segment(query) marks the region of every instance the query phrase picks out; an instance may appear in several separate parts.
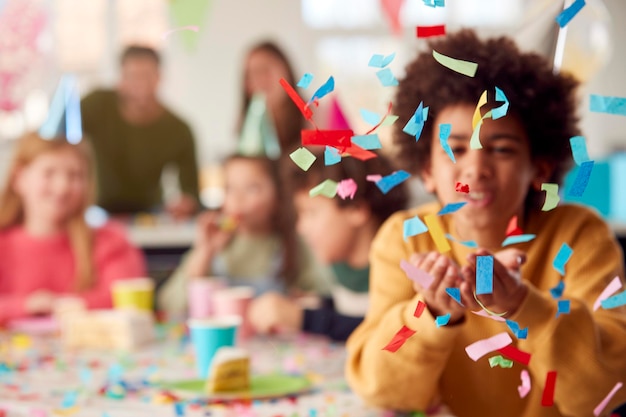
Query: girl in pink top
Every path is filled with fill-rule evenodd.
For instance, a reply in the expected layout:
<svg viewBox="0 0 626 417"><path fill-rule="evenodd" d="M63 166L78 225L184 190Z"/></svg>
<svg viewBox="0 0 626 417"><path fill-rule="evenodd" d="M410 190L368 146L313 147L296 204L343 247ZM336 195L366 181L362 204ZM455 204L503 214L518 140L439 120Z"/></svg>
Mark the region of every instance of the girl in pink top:
<svg viewBox="0 0 626 417"><path fill-rule="evenodd" d="M61 136L47 140L36 134L28 134L18 141L5 188L0 195L0 325L16 318L50 313L58 297L79 296L89 308L106 308L111 306L110 286L113 281L126 278L145 276L145 265L142 253L128 242L121 227L108 223L94 230L85 222L85 212L93 198L93 166L90 149L84 141L74 146Z"/></svg>

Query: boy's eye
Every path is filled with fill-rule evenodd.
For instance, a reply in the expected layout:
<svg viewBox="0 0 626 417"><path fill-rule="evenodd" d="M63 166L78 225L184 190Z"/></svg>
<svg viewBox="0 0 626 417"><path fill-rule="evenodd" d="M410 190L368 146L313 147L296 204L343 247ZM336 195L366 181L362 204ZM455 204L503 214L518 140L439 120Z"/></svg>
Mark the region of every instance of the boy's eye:
<svg viewBox="0 0 626 417"><path fill-rule="evenodd" d="M515 153L515 149L513 147L507 146L495 146L497 147L492 147L491 151L497 154L507 155L511 155Z"/></svg>
<svg viewBox="0 0 626 417"><path fill-rule="evenodd" d="M464 146L454 146L450 148L455 155L459 155L464 153L466 149L466 147Z"/></svg>

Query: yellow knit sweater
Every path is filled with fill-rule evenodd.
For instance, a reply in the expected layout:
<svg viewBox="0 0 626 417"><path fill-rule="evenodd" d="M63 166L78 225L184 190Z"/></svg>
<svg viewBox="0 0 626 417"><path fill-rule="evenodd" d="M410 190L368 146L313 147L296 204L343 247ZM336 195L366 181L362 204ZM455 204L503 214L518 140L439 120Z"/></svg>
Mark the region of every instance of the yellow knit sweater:
<svg viewBox="0 0 626 417"><path fill-rule="evenodd" d="M413 210L397 213L383 225L371 247L370 308L365 319L348 340L347 378L352 388L370 404L385 408L403 410L421 410L442 401L459 417L503 417L592 416L594 409L619 381L626 381L626 312L624 308L593 310L594 300L617 274L624 280L623 253L606 224L592 212L582 207L565 205L548 212L534 212L522 226L524 232L538 235L533 241L513 246L527 252L527 262L522 268L522 278L529 282L529 294L511 319L529 328L527 340L519 340L512 336L515 347L532 354L528 368L516 362L511 369L489 367L488 354L475 362L469 358L464 349L469 344L508 330L504 323L469 313L462 325L437 327L427 308L419 319L413 316L420 295L415 293L411 282L399 266L402 259L408 260L411 254L437 250L428 232L403 241L403 221L408 218L438 212L439 204L429 204ZM556 318L557 302L548 291L559 283L561 276L551 265L563 242L574 250L565 268L563 299L570 299L571 311ZM382 350L404 324L416 332L396 353ZM553 406L545 407L540 404L548 370L557 372ZM472 249L451 242L452 250L447 254L462 266L466 264L466 256ZM532 389L522 400L517 391L522 369L529 369ZM612 407L626 401L626 388L621 388L602 414L608 415ZM445 231L454 235L453 214L441 217Z"/></svg>

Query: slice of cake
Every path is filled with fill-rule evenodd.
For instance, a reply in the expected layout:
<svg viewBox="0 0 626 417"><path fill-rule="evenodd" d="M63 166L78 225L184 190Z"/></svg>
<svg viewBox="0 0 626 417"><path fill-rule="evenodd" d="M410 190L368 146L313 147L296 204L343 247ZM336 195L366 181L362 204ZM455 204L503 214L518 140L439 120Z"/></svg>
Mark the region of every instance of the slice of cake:
<svg viewBox="0 0 626 417"><path fill-rule="evenodd" d="M212 361L207 385L209 392L225 392L244 391L250 389L250 360L248 352L244 349L233 347L222 347L216 353Z"/></svg>

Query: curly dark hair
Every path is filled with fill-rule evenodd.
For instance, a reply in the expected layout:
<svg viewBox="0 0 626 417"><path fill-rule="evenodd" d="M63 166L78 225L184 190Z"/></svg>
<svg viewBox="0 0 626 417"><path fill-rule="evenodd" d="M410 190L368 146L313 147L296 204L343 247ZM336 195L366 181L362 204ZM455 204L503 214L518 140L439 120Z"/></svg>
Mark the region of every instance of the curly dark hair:
<svg viewBox="0 0 626 417"><path fill-rule="evenodd" d="M387 194L383 194L373 181L366 181L366 176L372 174L379 174L383 176L391 174L394 170L390 162L384 155L377 153L378 157L363 161L353 158L343 158L339 163L327 166L324 162L324 148L316 147L307 147L317 158L311 167L306 172L301 169L288 158L283 160L283 176L291 194L302 191L308 191L326 179L330 179L337 182L351 177L357 184L357 190L353 198L342 199L337 196L334 200L339 207L347 207L366 204L379 225L394 213L407 207L408 199L408 190L406 183L402 183L390 190Z"/></svg>
<svg viewBox="0 0 626 417"><path fill-rule="evenodd" d="M509 112L519 117L529 139L531 159L547 161L553 168L552 176L547 181L560 184L572 161L569 139L579 134L576 95L577 82L571 75L555 74L546 59L534 53L522 53L511 39L503 37L481 41L474 31L466 29L429 42L429 48L419 54L406 68L406 75L400 80L394 103L394 113L400 117L395 125L394 140L398 154L397 159L399 165L412 173L420 173L430 157L434 120L446 106L461 104L476 104L483 91L487 90L490 108L494 106L496 85L504 92L510 102ZM473 78L454 72L437 62L432 55L433 50L450 57L477 63L479 68ZM425 106L430 106L429 115L419 140L401 131L423 99ZM536 206L540 193L531 189L526 201L527 207Z"/></svg>

